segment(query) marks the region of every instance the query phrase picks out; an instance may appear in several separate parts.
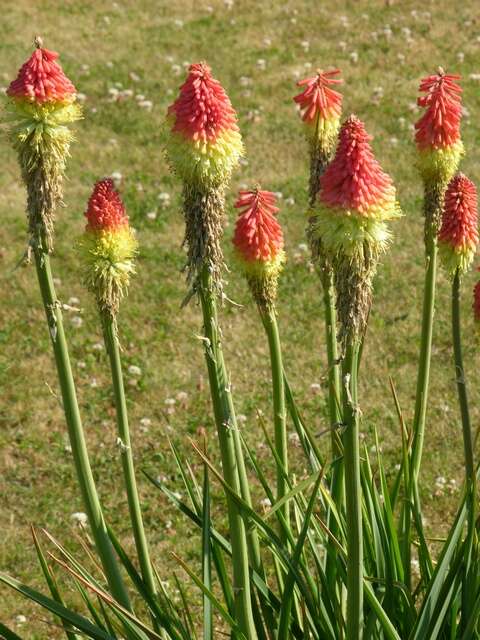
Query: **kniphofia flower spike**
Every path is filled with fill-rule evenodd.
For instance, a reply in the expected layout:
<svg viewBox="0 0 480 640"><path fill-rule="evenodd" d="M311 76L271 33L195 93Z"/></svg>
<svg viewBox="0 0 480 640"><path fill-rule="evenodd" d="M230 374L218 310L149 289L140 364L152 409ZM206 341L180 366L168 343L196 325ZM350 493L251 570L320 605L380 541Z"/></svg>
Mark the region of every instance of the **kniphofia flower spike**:
<svg viewBox="0 0 480 640"><path fill-rule="evenodd" d="M460 173L451 180L445 194L442 224L438 236L438 241L440 256L445 267L453 277L458 269L461 274L467 271L473 260L479 240L478 228L477 192L474 183L464 175Z"/></svg>
<svg viewBox="0 0 480 640"><path fill-rule="evenodd" d="M421 81L419 90L426 94L417 98L417 104L426 110L422 116L415 125L415 140L418 152L418 164L421 175L426 184L440 182L446 185L457 171L459 161L464 152L463 144L460 135L460 122L462 114L461 94L462 90L458 83L460 75L448 75L440 66L438 73L425 78Z"/></svg>
<svg viewBox="0 0 480 640"><path fill-rule="evenodd" d="M180 88L180 94L173 104L169 107L167 121L170 130L166 140L167 155L172 168L186 184L205 186L215 186L227 180L243 154L243 146L237 122L237 116L226 93L220 83L212 77L210 67L204 62L190 65L187 79Z"/></svg>
<svg viewBox="0 0 480 640"><path fill-rule="evenodd" d="M123 204L118 193L115 189L112 179L107 178L97 182L90 197L85 215L87 223L80 245L84 266L85 284L94 294L101 312L114 316L118 311L121 298L126 294L131 275L135 272L134 260L137 250L137 243Z"/></svg>
<svg viewBox="0 0 480 640"><path fill-rule="evenodd" d="M28 203L29 229L34 243L40 242L39 232L49 251L53 249L53 229L55 208L62 198L62 181L65 170L65 166L73 136L67 125L81 118L81 110L76 101L76 91L74 86L64 73L57 61L58 54L42 47L41 38L36 38L35 43L37 48L19 71L17 77L8 87L7 115L10 127L9 132L12 143L18 155L24 181L28 191Z"/></svg>
<svg viewBox="0 0 480 640"><path fill-rule="evenodd" d="M336 77L340 72L339 68L331 71L318 70L315 76L307 78L298 82L297 87L303 87L302 92L293 98L300 108L302 119L305 124L307 137L320 140L325 147L333 147L339 129L342 103L342 95L331 87L341 84L342 80Z"/></svg>
<svg viewBox="0 0 480 640"><path fill-rule="evenodd" d="M238 259L246 275L253 294L258 304L265 307L271 307L275 301L278 277L285 259L283 232L277 220L276 216L279 210L276 206L276 196L271 192L262 190L258 187L252 191L241 190L234 206L240 210L236 223L233 241Z"/></svg>
<svg viewBox="0 0 480 640"><path fill-rule="evenodd" d="M389 235L385 222L400 215L395 188L389 175L384 172L374 156L370 143L372 138L368 134L362 121L353 115L345 121L340 130L338 147L334 158L321 178L315 221L313 225L313 234L318 235L324 247L333 257L340 251L350 254L363 250L363 243L368 242L377 252L385 248Z"/></svg>

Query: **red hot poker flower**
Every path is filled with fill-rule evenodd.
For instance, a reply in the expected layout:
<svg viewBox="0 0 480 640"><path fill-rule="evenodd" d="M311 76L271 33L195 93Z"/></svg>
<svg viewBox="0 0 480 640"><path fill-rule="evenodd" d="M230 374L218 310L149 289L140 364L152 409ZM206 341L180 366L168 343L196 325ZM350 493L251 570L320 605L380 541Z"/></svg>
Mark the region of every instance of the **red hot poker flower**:
<svg viewBox="0 0 480 640"><path fill-rule="evenodd" d="M67 102L74 98L76 91L74 86L64 73L61 67L56 61L59 57L59 53L38 47L20 69L17 78L8 86L7 93L10 97L23 99L40 104L51 102Z"/></svg>
<svg viewBox="0 0 480 640"><path fill-rule="evenodd" d="M415 125L416 132L415 140L419 150L430 149L441 149L456 144L460 139L460 122L462 113L461 104L461 97L462 89L455 81L460 79L460 75L448 75L440 68L438 74L426 77L421 82L419 90L427 94L417 99L417 104L427 110Z"/></svg>
<svg viewBox="0 0 480 640"><path fill-rule="evenodd" d="M219 82L212 77L210 67L204 62L190 65L188 77L180 89L180 95L168 109L168 114L174 117L173 132L180 132L189 140L214 143L220 134L226 130L238 131L236 114L227 95Z"/></svg>
<svg viewBox="0 0 480 640"><path fill-rule="evenodd" d="M447 189L445 196L444 210L441 228L439 232L439 240L452 246L452 248L461 250L466 247L476 247L479 239L478 230L477 192L474 183L464 175L460 173L451 180Z"/></svg>
<svg viewBox="0 0 480 640"><path fill-rule="evenodd" d="M329 87L333 85L341 84L343 80L333 77L340 73L339 68L331 71L325 72L318 70L316 76L305 79L298 82L297 86L306 88L302 92L293 98L296 103L300 106L302 114L302 119L308 124L313 123L317 117L326 120L340 118L342 101L342 95Z"/></svg>
<svg viewBox="0 0 480 640"><path fill-rule="evenodd" d="M86 229L97 231L113 231L128 224L128 216L126 215L125 208L111 178L107 178L97 182L89 199L87 210L84 214L88 221Z"/></svg>
<svg viewBox="0 0 480 640"><path fill-rule="evenodd" d="M387 219L396 215L395 190L390 176L384 172L375 157L369 143L372 137L367 134L364 123L352 114L342 125L339 136L339 142L335 156L320 180L321 190L319 195L321 203L331 208L338 208L353 211L363 216L380 219Z"/></svg>
<svg viewBox="0 0 480 640"><path fill-rule="evenodd" d="M282 230L275 216L279 210L275 205L276 199L272 192L256 189L252 191L240 191L238 199L234 206L243 210L237 219L233 242L238 251L246 262L267 262L274 261L282 251L284 244Z"/></svg>
<svg viewBox="0 0 480 640"><path fill-rule="evenodd" d="M477 194L475 186L464 174L458 174L450 182L446 191L443 211L442 224L438 235L440 255L445 266L452 276L459 270L461 274L467 271L473 259L479 241L478 226Z"/></svg>

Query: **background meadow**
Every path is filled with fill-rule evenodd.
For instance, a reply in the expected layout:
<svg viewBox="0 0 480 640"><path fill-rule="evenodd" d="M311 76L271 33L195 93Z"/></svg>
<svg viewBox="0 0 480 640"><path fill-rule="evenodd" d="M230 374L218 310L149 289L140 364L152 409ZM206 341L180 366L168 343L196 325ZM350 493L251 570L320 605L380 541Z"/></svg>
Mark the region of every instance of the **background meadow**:
<svg viewBox="0 0 480 640"><path fill-rule="evenodd" d="M133 437L138 468L167 478L171 487L180 487L167 435L190 455L187 437L212 432L210 448L216 449L207 379L199 341L200 313L194 302L179 311L184 296L182 239L183 229L178 188L167 169L159 139L164 117L190 62L207 60L236 107L248 153L227 197L229 220L224 245L231 268L226 292L236 305L227 304L221 312L226 356L246 439L268 458L258 420L268 420L269 368L265 339L243 278L235 272L229 248L235 214L232 206L237 189L257 183L280 194L280 220L285 230L288 263L280 282L278 308L287 372L305 417L328 452L329 436L321 436L327 421L323 312L318 279L312 271L304 234L307 201L308 153L294 102L295 82L320 67L340 66L343 75L344 115L355 112L375 137L373 147L380 162L394 178L405 217L394 224L395 242L379 269L367 342L361 391L362 431L370 448L374 423L393 469L402 448L387 376L393 377L406 417L411 420L414 402L423 274L422 186L415 169L412 124L419 117L415 102L419 79L442 65L447 71L462 73L465 109L462 130L467 153L461 169L477 183L480 175L475 144L479 136L480 28L475 2L324 2L184 1L19 1L5 5L0 22L0 83L3 91L32 50L33 36L41 33L46 47L59 51L66 74L74 81L84 107L84 120L78 124L65 187L65 207L58 215L54 269L62 302L69 305L65 319L90 451L107 518L121 538L125 536L127 506L123 493L107 364L94 303L81 284L74 244L84 225L83 213L94 180L112 174L119 184L141 247L138 272L120 317ZM42 585L28 524L42 526L75 549L81 500L77 489L48 338L33 269L17 267L26 246L25 195L14 154L5 139L0 146L0 401L0 568L31 584ZM429 412L422 475L423 500L430 523L447 523L462 481L462 441L451 361L449 283L440 271ZM174 564L167 551L175 549L191 561L196 547L186 548L187 524L148 481L140 479L147 528L158 570L167 578ZM480 393L474 377L479 364L478 347L470 311L474 275L468 275L464 288L464 346L474 428L478 425ZM44 613L2 588L0 619L33 638L45 637ZM217 486L217 509L224 506Z"/></svg>

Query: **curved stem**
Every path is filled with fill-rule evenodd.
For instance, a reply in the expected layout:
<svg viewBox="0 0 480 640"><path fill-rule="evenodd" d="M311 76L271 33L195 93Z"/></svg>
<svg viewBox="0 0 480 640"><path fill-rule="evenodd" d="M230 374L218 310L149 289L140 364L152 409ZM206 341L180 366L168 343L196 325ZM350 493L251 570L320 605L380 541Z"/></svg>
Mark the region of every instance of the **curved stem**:
<svg viewBox="0 0 480 640"><path fill-rule="evenodd" d="M203 268L198 289L203 315L205 339L205 355L222 462L224 478L231 489L241 496L241 490L235 436L239 436L222 350L217 315L215 295L212 289L211 277L207 267ZM240 507L226 490L226 496L232 548L233 578L233 587L235 602L235 613L241 630L247 640L256 640L257 636L252 613L247 542L245 523Z"/></svg>
<svg viewBox="0 0 480 640"><path fill-rule="evenodd" d="M276 479L277 485L276 499L279 500L285 496L288 491L286 476L288 472L288 448L286 422L285 392L282 359L281 345L275 309L263 310L259 308L260 313L268 339L270 356L272 381L274 421L274 438L275 446L278 456ZM285 522L289 527L289 506L287 502L280 508ZM284 535L284 542L287 542Z"/></svg>
<svg viewBox="0 0 480 640"><path fill-rule="evenodd" d="M43 250L41 238L34 248L35 264L55 359L72 453L85 508L95 543L112 595L124 608L131 609L129 599L106 527L90 463L80 416L74 381L65 337L61 309L55 292L48 253Z"/></svg>
<svg viewBox="0 0 480 640"><path fill-rule="evenodd" d="M359 413L357 403L357 370L359 345L357 340L351 337L348 342L343 367L343 402L345 433L344 440L345 482L346 508L347 548L347 613L346 640L360 640L362 636L363 622L363 543L362 520L362 502L360 470L359 423Z"/></svg>
<svg viewBox="0 0 480 640"><path fill-rule="evenodd" d="M121 459L130 516L140 568L145 583L151 594L157 594L157 589L151 562L142 516L135 474L135 470L131 443L127 409L124 387L116 320L109 314L102 314L102 322L106 349L109 356L115 402L118 436L118 442L121 452Z"/></svg>

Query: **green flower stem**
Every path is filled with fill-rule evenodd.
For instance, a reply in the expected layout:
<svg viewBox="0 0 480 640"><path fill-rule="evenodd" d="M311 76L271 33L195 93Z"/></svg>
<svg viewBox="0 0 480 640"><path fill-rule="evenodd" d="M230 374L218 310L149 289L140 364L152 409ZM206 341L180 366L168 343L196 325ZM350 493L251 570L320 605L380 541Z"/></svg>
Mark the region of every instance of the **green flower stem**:
<svg viewBox="0 0 480 640"><path fill-rule="evenodd" d="M205 355L222 462L223 473L226 483L241 496L237 451L238 447L235 442L235 435L239 436L222 350L218 322L215 296L208 268L204 266L198 289L203 315L205 339ZM235 602L235 613L241 630L247 640L256 640L257 636L252 612L247 541L245 524L240 508L227 491L226 494L232 549L233 577L233 587Z"/></svg>
<svg viewBox="0 0 480 640"><path fill-rule="evenodd" d="M44 238L39 238L34 250L36 269L56 363L73 458L87 515L99 556L112 594L119 603L127 609L131 609L129 599L106 527L90 464L77 400L76 393L64 331L61 309L55 292L48 253L43 249L45 245Z"/></svg>
<svg viewBox="0 0 480 640"><path fill-rule="evenodd" d="M340 408L339 404L341 400L341 381L338 348L336 336L336 320L335 293L333 277L333 270L327 269L322 275L325 321L327 354L328 360L328 380L329 386L328 401L331 435L332 460L337 461L342 458L343 452L338 427L341 422ZM341 504L343 489L341 465L336 464L332 481L332 494L337 505Z"/></svg>
<svg viewBox="0 0 480 640"><path fill-rule="evenodd" d="M357 405L357 374L359 342L351 336L347 345L345 357L343 364L343 404L345 432L344 442L345 482L346 508L347 551L347 613L346 640L360 640L362 636L363 622L363 546L362 523L362 502L360 470L359 423L359 411Z"/></svg>
<svg viewBox="0 0 480 640"><path fill-rule="evenodd" d="M105 345L109 357L115 402L119 443L121 450L121 459L131 521L139 563L144 582L151 593L156 594L157 588L152 567L142 516L136 480L134 463L130 435L126 401L124 387L116 320L110 314L102 313L102 320Z"/></svg>
<svg viewBox="0 0 480 640"><path fill-rule="evenodd" d="M288 491L288 485L285 477L288 472L288 448L286 420L285 392L283 370L281 345L275 309L272 308L265 310L259 308L260 313L268 339L270 355L273 396L274 426L274 437L275 447L278 455L277 472L277 490L276 499L279 500L285 496ZM282 514L285 522L289 527L289 506L286 502L281 508ZM287 542L285 535L283 542Z"/></svg>
<svg viewBox="0 0 480 640"><path fill-rule="evenodd" d="M454 356L456 375L456 379L462 424L464 448L466 481L468 486L474 487L476 480L474 457L474 451L470 418L466 383L463 362L461 339L460 304L460 276L457 269L452 284L452 329Z"/></svg>
<svg viewBox="0 0 480 640"><path fill-rule="evenodd" d="M418 481L421 463L427 406L431 356L434 312L437 263L437 256L438 250L436 236L432 228L426 235L426 264L422 322L421 345L417 383L415 409L413 425L412 464L412 482L418 492Z"/></svg>
<svg viewBox="0 0 480 640"><path fill-rule="evenodd" d="M465 559L462 592L462 614L461 627L463 631L469 623L474 605L476 591L475 586L478 580L477 575L476 563L473 559L474 555L474 550L476 514L476 477L474 457L474 449L469 411L468 398L463 361L461 339L460 290L461 277L457 268L452 284L452 332L456 382L461 416L463 436L467 500L467 529L465 551Z"/></svg>

